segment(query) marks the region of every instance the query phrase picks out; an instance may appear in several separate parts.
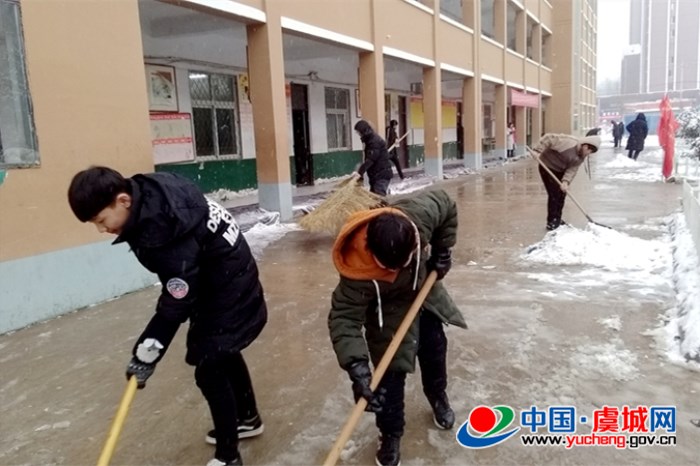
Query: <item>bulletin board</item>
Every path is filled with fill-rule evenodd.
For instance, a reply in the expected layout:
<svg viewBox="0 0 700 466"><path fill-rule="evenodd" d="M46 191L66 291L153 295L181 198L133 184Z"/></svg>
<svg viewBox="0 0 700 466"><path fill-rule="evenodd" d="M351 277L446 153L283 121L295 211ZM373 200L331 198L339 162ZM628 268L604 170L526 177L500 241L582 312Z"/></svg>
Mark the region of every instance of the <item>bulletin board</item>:
<svg viewBox="0 0 700 466"><path fill-rule="evenodd" d="M154 165L189 161L193 161L195 157L192 132L191 117L190 113L151 113L150 120Z"/></svg>

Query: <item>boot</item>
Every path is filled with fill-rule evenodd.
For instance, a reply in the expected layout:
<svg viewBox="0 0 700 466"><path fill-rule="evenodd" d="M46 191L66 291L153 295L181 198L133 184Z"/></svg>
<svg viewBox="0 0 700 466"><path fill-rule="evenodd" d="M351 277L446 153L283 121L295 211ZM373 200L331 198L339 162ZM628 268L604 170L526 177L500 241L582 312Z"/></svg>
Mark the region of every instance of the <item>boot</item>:
<svg viewBox="0 0 700 466"><path fill-rule="evenodd" d="M379 439L380 444L375 459L377 466L400 466L400 437L393 435L382 435Z"/></svg>
<svg viewBox="0 0 700 466"><path fill-rule="evenodd" d="M429 401L433 410L433 419L436 426L441 429L446 430L450 429L454 426L455 420L455 412L451 409L448 398L445 392L443 392L438 396L429 400Z"/></svg>

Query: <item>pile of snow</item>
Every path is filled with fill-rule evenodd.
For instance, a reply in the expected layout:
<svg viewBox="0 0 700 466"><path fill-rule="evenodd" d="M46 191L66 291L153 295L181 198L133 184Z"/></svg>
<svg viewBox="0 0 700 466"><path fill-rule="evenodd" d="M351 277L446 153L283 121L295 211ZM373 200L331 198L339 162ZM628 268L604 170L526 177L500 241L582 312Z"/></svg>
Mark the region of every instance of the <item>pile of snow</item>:
<svg viewBox="0 0 700 466"><path fill-rule="evenodd" d="M392 182L389 187L390 193L392 195L405 194L424 189L434 184L434 180L432 178L424 176L420 176L416 177L407 177L403 180L397 183Z"/></svg>
<svg viewBox="0 0 700 466"><path fill-rule="evenodd" d="M233 191L225 189L221 189L211 192L205 194L206 197L219 203L248 196L257 195L258 190L255 188L250 188L237 191Z"/></svg>
<svg viewBox="0 0 700 466"><path fill-rule="evenodd" d="M676 214L672 226L673 273L672 277L677 298L675 307L667 313L668 322L660 335L667 350L668 356L675 361L685 361L692 360L700 363L700 265L697 252L690 232L682 214Z"/></svg>
<svg viewBox="0 0 700 466"><path fill-rule="evenodd" d="M243 234L244 235L256 260L261 260L264 250L268 245L280 239L291 231L299 230L300 227L294 223L285 224L279 222L279 214L275 212L277 215L276 219L267 224L260 222L255 225Z"/></svg>
<svg viewBox="0 0 700 466"><path fill-rule="evenodd" d="M521 256L523 260L539 263L557 265L591 265L612 271L625 270L645 271L650 274L668 268L670 254L669 245L666 241L657 239L646 240L593 224L588 224L586 229L580 230L567 225L549 233L539 242L530 247L528 251Z"/></svg>

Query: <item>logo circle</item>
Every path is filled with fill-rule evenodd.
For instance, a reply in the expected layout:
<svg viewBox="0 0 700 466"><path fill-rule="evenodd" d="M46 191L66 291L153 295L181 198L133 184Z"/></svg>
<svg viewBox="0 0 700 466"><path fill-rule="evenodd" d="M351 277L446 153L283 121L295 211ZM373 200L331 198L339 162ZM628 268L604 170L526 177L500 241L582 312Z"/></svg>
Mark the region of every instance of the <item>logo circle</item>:
<svg viewBox="0 0 700 466"><path fill-rule="evenodd" d="M491 430L496 425L496 415L492 409L486 406L480 406L473 409L470 414L468 419L470 427L475 431L482 434Z"/></svg>

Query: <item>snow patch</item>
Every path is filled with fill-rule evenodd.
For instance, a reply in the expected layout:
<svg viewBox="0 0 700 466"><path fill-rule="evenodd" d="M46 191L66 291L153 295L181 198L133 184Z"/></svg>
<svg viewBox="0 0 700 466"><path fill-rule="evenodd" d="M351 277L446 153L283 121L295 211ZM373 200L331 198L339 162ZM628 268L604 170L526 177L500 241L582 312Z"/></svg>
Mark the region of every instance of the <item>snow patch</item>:
<svg viewBox="0 0 700 466"><path fill-rule="evenodd" d="M563 226L556 230L547 234L542 241L531 246L520 256L522 260L535 263L555 265L591 265L612 271L625 270L636 270L651 273L664 269L668 266L669 246L666 241L653 239L649 240L633 237L617 231L595 225L590 223L585 230L581 230L568 226Z"/></svg>
<svg viewBox="0 0 700 466"><path fill-rule="evenodd" d="M669 310L666 316L667 321L665 326L656 333L665 347L668 357L673 361L682 362L691 360L700 363L700 265L694 243L683 214L677 214L671 227L672 235L673 267L672 278L677 297L675 306Z"/></svg>
<svg viewBox="0 0 700 466"><path fill-rule="evenodd" d="M596 344L595 345L585 344L576 348L576 352L571 357L571 362L573 367L577 367L585 371L602 375L618 381L625 381L632 380L638 376L638 370L635 364L637 361L637 356L633 353L613 343Z"/></svg>
<svg viewBox="0 0 700 466"><path fill-rule="evenodd" d="M619 315L614 315L608 318L601 318L596 321L607 328L617 332L621 331L622 325L621 320Z"/></svg>
<svg viewBox="0 0 700 466"><path fill-rule="evenodd" d="M245 233L244 235L256 260L261 260L265 248L270 244L280 239L291 231L299 230L301 228L296 224L287 224L279 223L279 217L275 222L271 224L258 223Z"/></svg>

